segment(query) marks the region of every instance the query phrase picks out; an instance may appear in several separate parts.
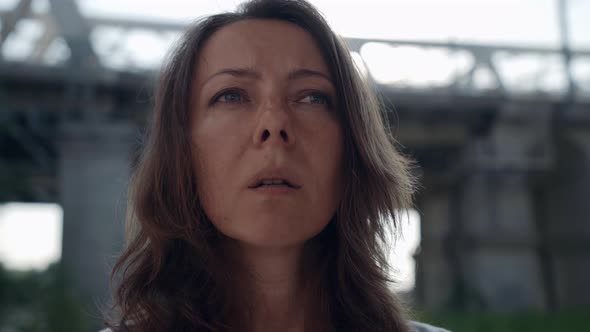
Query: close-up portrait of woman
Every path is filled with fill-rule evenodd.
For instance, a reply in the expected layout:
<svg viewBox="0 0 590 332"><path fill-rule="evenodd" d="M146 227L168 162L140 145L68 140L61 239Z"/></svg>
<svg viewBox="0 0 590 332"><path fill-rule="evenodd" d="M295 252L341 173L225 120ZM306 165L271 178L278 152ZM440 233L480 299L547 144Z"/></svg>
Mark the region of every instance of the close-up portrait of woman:
<svg viewBox="0 0 590 332"><path fill-rule="evenodd" d="M299 0L254 0L242 4L236 12L205 17L189 27L172 50L160 74L155 94L152 119L129 189L127 220L128 243L112 272L114 307L106 320L108 328L114 332L135 331L443 331L412 320L392 290L391 266L386 258L387 239L396 237L400 211L411 208L416 184L411 172L412 162L399 152L377 97L357 69L344 42L330 28L314 6Z"/></svg>

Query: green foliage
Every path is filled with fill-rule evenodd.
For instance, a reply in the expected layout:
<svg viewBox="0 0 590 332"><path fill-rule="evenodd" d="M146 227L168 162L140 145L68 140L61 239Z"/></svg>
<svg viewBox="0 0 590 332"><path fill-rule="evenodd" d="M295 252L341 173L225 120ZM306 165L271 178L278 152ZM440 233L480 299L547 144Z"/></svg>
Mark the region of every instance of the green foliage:
<svg viewBox="0 0 590 332"><path fill-rule="evenodd" d="M51 265L46 271L39 272L35 271L19 272L5 270L0 264L0 331L39 332L89 331L90 326L87 316L83 309L82 302L74 293L68 285L67 279L59 264Z"/></svg>
<svg viewBox="0 0 590 332"><path fill-rule="evenodd" d="M434 313L420 313L415 315L416 320L428 323L437 326L445 328L453 332L544 332L567 331L587 331L590 324L590 310L583 312L526 313L497 314L482 312L456 312Z"/></svg>

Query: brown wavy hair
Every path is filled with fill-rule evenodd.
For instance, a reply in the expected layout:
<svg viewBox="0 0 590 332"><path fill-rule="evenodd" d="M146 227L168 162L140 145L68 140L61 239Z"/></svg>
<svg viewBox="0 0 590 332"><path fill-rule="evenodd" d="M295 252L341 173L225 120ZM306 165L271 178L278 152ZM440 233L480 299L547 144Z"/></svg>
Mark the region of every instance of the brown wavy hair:
<svg viewBox="0 0 590 332"><path fill-rule="evenodd" d="M244 4L234 13L226 13L208 17L191 26L180 39L162 70L155 94L154 116L142 154L139 159L130 184L127 220L128 245L115 265L111 278L115 287L114 306L115 317L106 324L114 331L208 331L249 330L244 308L248 306L236 279L231 262L223 256L220 244L222 236L207 218L199 201L190 140L189 106L196 61L205 42L219 29L235 22L248 19L269 19L286 21L305 29L316 41L335 83L339 118L343 127L345 152L343 165L345 177L343 198L336 214L325 229L305 245L315 258L307 262L317 297L314 312L323 321L322 330L347 331L409 331L402 307L390 289L389 269L384 251L388 231L398 226L397 211L411 207L414 184L410 171L411 162L400 154L386 123L378 99L359 73L344 42L336 36L316 9L305 1L281 0L254 0Z"/></svg>

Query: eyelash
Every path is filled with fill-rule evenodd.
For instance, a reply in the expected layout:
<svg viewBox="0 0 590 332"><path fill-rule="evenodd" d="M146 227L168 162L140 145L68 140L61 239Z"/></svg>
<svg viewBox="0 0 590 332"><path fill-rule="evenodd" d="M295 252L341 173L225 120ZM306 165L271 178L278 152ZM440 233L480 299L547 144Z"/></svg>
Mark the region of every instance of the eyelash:
<svg viewBox="0 0 590 332"><path fill-rule="evenodd" d="M244 90L237 88L229 88L220 91L212 97L209 103L209 107L219 103L235 104L249 101L247 94ZM323 103L308 103L314 105L325 105L329 108L333 107L332 106L332 101L331 97L327 94L319 91L311 90L313 91L305 91L302 93L302 97L297 100L299 101L308 97L319 97L323 99ZM241 100L237 102L224 102L220 101L221 98L231 94L235 94L240 96Z"/></svg>
<svg viewBox="0 0 590 332"><path fill-rule="evenodd" d="M332 101L329 95L319 91L305 91L302 98L298 99L301 100L308 97L318 97L323 98L323 103L319 103L319 105L326 105L327 107L331 107L332 105ZM318 103L311 103L309 104L314 104L318 105Z"/></svg>
<svg viewBox="0 0 590 332"><path fill-rule="evenodd" d="M219 99L224 96L231 94L235 94L239 95L241 99L239 103L244 101L248 101L247 94L244 90L236 88L229 88L223 90L219 92L210 99L209 106L211 106L220 103L224 103L233 104L237 102L221 102Z"/></svg>

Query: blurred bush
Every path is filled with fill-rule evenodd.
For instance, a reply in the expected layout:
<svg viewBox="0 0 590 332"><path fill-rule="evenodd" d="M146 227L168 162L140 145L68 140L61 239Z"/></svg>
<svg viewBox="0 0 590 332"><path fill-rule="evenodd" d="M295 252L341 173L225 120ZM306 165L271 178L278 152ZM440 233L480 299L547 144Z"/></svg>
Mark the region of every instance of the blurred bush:
<svg viewBox="0 0 590 332"><path fill-rule="evenodd" d="M31 271L23 272L6 270L0 264L0 332L52 332L89 331L90 325L88 317L83 308L82 301L74 293L60 264L54 264L44 271Z"/></svg>
<svg viewBox="0 0 590 332"><path fill-rule="evenodd" d="M453 332L545 332L568 331L590 331L590 310L587 311L571 312L537 313L514 313L498 314L482 312L458 312L416 313L414 319L420 321L445 328Z"/></svg>

